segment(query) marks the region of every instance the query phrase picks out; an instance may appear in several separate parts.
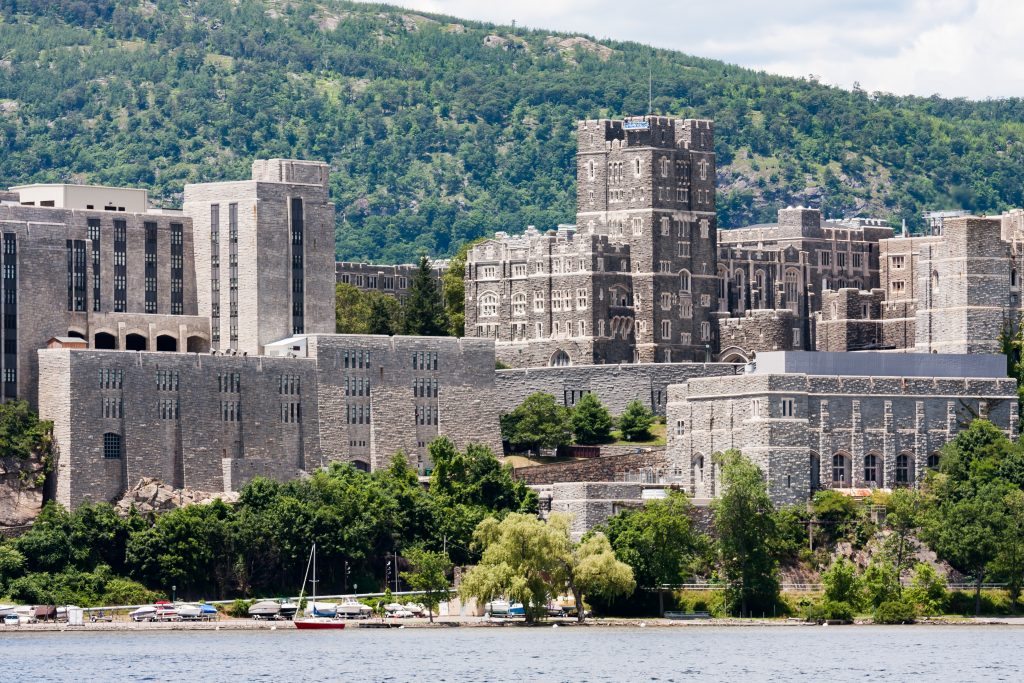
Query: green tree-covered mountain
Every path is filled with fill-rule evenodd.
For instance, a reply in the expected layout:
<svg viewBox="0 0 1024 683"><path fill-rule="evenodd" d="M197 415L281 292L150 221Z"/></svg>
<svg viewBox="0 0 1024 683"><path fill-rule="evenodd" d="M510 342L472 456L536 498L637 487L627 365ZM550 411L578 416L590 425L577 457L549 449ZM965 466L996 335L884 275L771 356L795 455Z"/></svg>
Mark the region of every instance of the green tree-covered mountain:
<svg viewBox="0 0 1024 683"><path fill-rule="evenodd" d="M922 209L960 207L986 213L1021 205L1024 164L1024 102L1018 99L979 102L848 92L806 80L778 77L666 50L563 34L488 25L386 7L327 0L0 0L0 184L64 180L148 186L155 200L177 207L185 182L245 178L254 157L284 156L327 160L333 165L332 194L339 208L337 246L340 258L409 261L421 252L449 255L463 242L498 229L517 231L529 224L546 227L574 219L574 122L577 118L646 113L648 67L653 76L656 113L715 118L719 159L719 215L724 228L770 219L780 206L797 203L819 206L830 216L861 213L919 225Z"/></svg>

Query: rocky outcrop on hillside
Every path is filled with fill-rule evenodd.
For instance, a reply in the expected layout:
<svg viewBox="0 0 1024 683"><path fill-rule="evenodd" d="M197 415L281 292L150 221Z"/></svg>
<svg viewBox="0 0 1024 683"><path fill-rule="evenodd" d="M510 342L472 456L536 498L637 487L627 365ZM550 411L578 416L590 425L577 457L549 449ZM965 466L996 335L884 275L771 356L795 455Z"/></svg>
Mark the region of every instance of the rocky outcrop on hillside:
<svg viewBox="0 0 1024 683"><path fill-rule="evenodd" d="M42 481L46 467L43 458L30 458L26 460L10 457L0 457L0 526L21 526L29 523L40 513L43 502L43 490Z"/></svg>
<svg viewBox="0 0 1024 683"><path fill-rule="evenodd" d="M226 503L238 502L238 492L206 492L188 489L177 489L154 478L143 478L114 504L121 514L127 514L134 505L138 512L145 514L165 512L188 505L209 503L216 499L220 499Z"/></svg>

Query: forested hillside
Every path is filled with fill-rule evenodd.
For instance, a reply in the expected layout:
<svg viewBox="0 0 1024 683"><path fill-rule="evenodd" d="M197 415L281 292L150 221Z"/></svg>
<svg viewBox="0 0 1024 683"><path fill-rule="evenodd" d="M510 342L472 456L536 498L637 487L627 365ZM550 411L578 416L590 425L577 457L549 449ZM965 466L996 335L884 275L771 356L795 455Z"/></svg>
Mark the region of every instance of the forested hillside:
<svg viewBox="0 0 1024 683"><path fill-rule="evenodd" d="M0 185L61 180L145 186L165 206L178 206L185 182L244 178L254 157L284 156L327 160L333 165L332 194L338 206L337 250L341 258L407 262L422 252L448 256L463 242L498 229L517 231L529 223L544 227L574 219L574 120L585 117L646 113L648 67L653 75L655 112L716 119L721 225L728 228L771 218L778 207L796 202L819 206L829 215L871 214L917 226L922 209L962 207L985 213L1023 204L1024 105L1019 99L979 102L850 92L803 80L778 77L643 45L481 24L385 7L333 1L211 0L0 0Z"/></svg>

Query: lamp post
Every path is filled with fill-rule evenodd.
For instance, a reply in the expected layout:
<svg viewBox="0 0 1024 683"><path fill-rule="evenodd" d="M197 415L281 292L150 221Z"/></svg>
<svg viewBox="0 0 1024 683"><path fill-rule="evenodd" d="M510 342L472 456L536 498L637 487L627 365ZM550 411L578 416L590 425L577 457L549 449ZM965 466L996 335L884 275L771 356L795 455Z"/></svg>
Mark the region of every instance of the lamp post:
<svg viewBox="0 0 1024 683"><path fill-rule="evenodd" d="M176 602L176 585L172 585L172 604Z"/></svg>

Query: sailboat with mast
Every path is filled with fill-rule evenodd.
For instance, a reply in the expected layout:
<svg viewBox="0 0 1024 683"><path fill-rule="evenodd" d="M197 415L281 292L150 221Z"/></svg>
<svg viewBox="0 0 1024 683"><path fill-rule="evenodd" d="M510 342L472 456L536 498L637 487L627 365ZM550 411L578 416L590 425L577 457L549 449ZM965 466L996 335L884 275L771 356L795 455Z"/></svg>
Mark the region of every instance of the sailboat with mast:
<svg viewBox="0 0 1024 683"><path fill-rule="evenodd" d="M345 623L329 616L325 616L317 609L316 596L316 547L313 543L299 599L299 604L301 605L307 581L312 567L312 585L310 611L310 617L296 617L293 622L297 629L310 630L344 629Z"/></svg>

